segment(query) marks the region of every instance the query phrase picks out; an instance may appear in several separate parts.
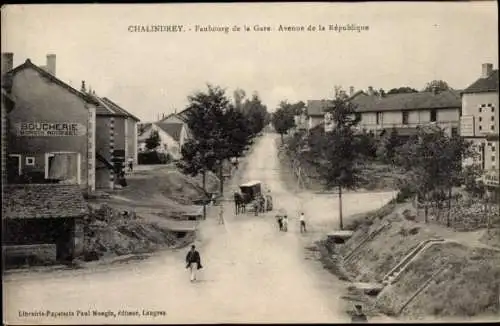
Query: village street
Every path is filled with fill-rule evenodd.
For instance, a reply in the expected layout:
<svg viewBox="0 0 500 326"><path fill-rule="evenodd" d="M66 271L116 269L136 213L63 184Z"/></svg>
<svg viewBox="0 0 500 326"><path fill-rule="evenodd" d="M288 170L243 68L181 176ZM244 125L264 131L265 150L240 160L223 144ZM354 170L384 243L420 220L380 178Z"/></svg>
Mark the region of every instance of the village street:
<svg viewBox="0 0 500 326"><path fill-rule="evenodd" d="M191 284L184 262L186 250L160 252L146 260L108 267L100 266L90 270L86 269L26 275L8 274L4 281L4 297L9 298L4 304L4 321L10 324L125 323L300 322L348 322L350 317L345 314L345 305L340 294L345 288L345 283L338 281L315 261L306 259L304 246L309 245L313 236L318 236L319 226L328 220L336 223L338 202L333 195L298 194L281 180L275 146L276 135L266 134L258 139L243 168L241 181L258 179L270 187L274 203L274 211L256 216L249 213L235 216L233 203L225 202L225 225L218 224L215 211L211 210L208 219L201 224L197 245L201 254L204 267L197 282ZM392 193L345 194L344 216L374 209L385 203L392 197ZM77 310L85 312L94 310L103 312L111 311L117 314L120 310L139 311L140 317L127 317L115 315L82 317L77 314ZM274 214L280 208L286 209L291 219L288 233L278 232ZM47 311L57 312L72 312L74 317L21 317L22 312ZM307 235L300 235L297 215L300 209L305 211L311 232ZM165 316L144 316L142 311L165 311ZM229 199L232 187L227 187Z"/></svg>

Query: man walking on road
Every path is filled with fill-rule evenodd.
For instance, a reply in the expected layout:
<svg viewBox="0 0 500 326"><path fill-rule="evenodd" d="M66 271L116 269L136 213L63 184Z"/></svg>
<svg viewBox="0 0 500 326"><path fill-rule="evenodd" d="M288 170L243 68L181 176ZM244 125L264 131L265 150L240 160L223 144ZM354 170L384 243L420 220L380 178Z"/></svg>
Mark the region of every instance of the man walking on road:
<svg viewBox="0 0 500 326"><path fill-rule="evenodd" d="M186 257L186 268L190 268L191 275L190 278L191 282L195 281L196 280L196 276L197 270L203 268L201 264L201 258L199 252L196 250L195 245L192 245L191 248Z"/></svg>
<svg viewBox="0 0 500 326"><path fill-rule="evenodd" d="M300 224L300 230L301 234L303 232L307 232L306 228L305 217L304 213L302 211L299 218Z"/></svg>

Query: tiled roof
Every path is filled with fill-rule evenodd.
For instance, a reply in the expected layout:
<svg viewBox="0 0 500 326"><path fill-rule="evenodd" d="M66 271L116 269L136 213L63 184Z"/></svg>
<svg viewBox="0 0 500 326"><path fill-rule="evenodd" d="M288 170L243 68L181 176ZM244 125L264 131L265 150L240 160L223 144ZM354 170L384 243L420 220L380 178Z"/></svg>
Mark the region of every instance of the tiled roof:
<svg viewBox="0 0 500 326"><path fill-rule="evenodd" d="M169 134L175 141L179 142L180 140L181 133L183 126L183 124L179 123L163 123L159 122L161 123L156 123L157 126L165 132Z"/></svg>
<svg viewBox="0 0 500 326"><path fill-rule="evenodd" d="M108 98L107 97L103 97L102 100L110 107L116 112L119 114L121 114L131 118L137 121L139 121L141 120L124 109L119 105Z"/></svg>
<svg viewBox="0 0 500 326"><path fill-rule="evenodd" d="M477 80L463 91L463 93L471 93L494 92L498 92L499 90L499 78L498 69L492 72L487 78L480 78Z"/></svg>
<svg viewBox="0 0 500 326"><path fill-rule="evenodd" d="M81 92L48 72L32 63L28 58L24 63L18 66L5 74L10 78L18 72L27 68L33 69L39 73L44 77L64 88L86 101L92 104L97 105L97 101L89 95L85 93Z"/></svg>
<svg viewBox="0 0 500 326"><path fill-rule="evenodd" d="M308 116L323 116L325 111L328 107L329 102L332 102L328 100L308 100L307 103L307 112Z"/></svg>
<svg viewBox="0 0 500 326"><path fill-rule="evenodd" d="M79 217L88 214L88 206L78 185L42 184L19 184L17 185L5 185L2 203L2 216L5 218L17 219L40 218L52 218Z"/></svg>
<svg viewBox="0 0 500 326"><path fill-rule="evenodd" d="M355 97L351 100L353 104L357 105L356 111L361 112L391 111L410 110L441 108L461 108L461 100L460 93L455 90L449 90L436 93L430 92L406 93L386 95L383 97L372 95L361 94Z"/></svg>

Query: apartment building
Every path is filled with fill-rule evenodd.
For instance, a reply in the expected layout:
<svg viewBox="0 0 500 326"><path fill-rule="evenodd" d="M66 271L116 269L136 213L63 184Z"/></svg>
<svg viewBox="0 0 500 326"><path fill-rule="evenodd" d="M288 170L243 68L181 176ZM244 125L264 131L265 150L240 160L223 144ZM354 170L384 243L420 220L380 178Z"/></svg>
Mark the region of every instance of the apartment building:
<svg viewBox="0 0 500 326"><path fill-rule="evenodd" d="M367 92L359 91L350 96L350 100L356 107L356 114L360 120L358 128L380 134L386 130L394 128L402 134L411 134L416 132L417 126L426 125L435 125L441 127L450 135L459 133L461 109L461 102L460 93L454 90L396 94L386 95L374 94L373 88L369 87ZM314 100L307 103L308 115L308 128L311 129L322 123L329 123L329 115L324 116L329 104L328 100Z"/></svg>
<svg viewBox="0 0 500 326"><path fill-rule="evenodd" d="M495 174L498 182L499 156L499 80L498 69L494 70L493 65L489 63L482 64L482 73L480 77L462 92L462 113L460 133L462 137L473 142L473 146L477 153L476 162L469 160L465 164L477 163L486 171Z"/></svg>

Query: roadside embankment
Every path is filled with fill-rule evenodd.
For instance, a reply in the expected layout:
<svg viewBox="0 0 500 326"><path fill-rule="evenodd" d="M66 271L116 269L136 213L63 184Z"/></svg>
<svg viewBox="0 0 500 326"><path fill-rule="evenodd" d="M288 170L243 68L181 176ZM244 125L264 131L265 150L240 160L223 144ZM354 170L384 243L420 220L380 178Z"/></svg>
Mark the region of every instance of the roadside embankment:
<svg viewBox="0 0 500 326"><path fill-rule="evenodd" d="M163 227L159 224L142 218L138 216L132 211L121 211L113 208L107 205L90 205L90 211L89 218L85 221L84 226L85 241L84 242L84 260L89 261L123 255L149 253L162 248L176 248L189 244L194 238L194 232L186 232L183 237L179 237L176 232Z"/></svg>
<svg viewBox="0 0 500 326"><path fill-rule="evenodd" d="M354 283L345 299L352 301L362 301L369 312L375 311L405 319L422 319L431 318L438 319L450 317L467 318L494 314L500 312L500 251L486 245L480 245L479 239L471 241L471 235L465 232L460 232L437 225L419 222L411 208L411 203L397 203L393 202L374 212L358 216L347 228L355 231L351 238L343 244L322 243L328 248L330 259L338 265L330 270ZM383 289L370 294L366 291L356 290L355 284L377 284ZM424 240L443 239L444 241L424 245ZM497 236L491 232L490 237Z"/></svg>

